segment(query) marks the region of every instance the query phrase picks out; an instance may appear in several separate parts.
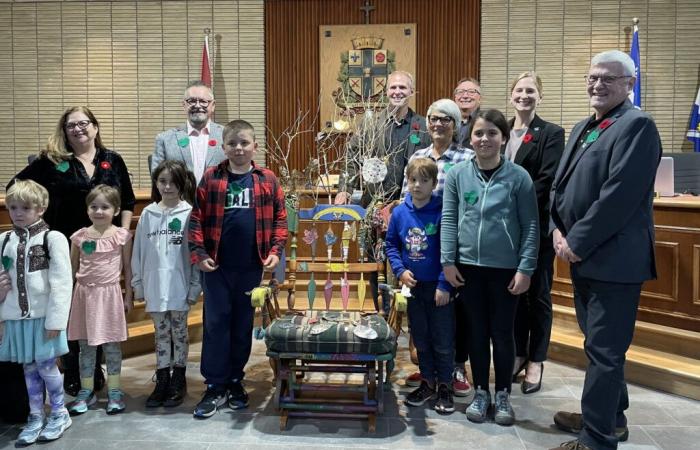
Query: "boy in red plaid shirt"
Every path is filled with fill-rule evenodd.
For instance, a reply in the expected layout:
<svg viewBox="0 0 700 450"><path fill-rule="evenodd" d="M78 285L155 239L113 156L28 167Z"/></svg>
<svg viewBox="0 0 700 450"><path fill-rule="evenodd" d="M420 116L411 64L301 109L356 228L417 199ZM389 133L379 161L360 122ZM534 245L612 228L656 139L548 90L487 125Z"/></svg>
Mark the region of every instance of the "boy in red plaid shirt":
<svg viewBox="0 0 700 450"><path fill-rule="evenodd" d="M206 170L198 187L189 225L189 243L192 260L203 272L202 283L204 294L204 331L201 360L201 371L208 389L194 411L195 418L209 418L226 402L231 409L242 409L248 406L248 396L241 382L251 349L254 312L249 293L260 284L263 269L272 270L278 263L287 239L286 211L283 192L277 179L271 171L255 165L253 157L258 148L253 127L245 120L235 120L224 126L222 147L228 160Z"/></svg>

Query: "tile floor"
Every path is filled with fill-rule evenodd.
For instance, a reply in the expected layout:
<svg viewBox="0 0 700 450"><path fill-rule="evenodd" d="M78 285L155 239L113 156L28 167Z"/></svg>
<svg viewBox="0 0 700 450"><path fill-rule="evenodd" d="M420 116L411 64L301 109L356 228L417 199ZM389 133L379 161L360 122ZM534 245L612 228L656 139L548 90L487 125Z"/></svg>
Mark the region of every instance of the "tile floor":
<svg viewBox="0 0 700 450"><path fill-rule="evenodd" d="M402 337L393 388L386 395L387 410L377 421L377 433L368 435L366 421L354 420L290 418L287 431L279 431L279 419L270 401L272 396L271 371L264 353L264 343L256 340L247 370L247 389L250 395L250 407L240 413L224 409L208 420L192 420L191 411L205 389L198 369L200 344L192 345L188 374L189 392L186 402L178 408L146 410L143 405L152 388L153 355L146 355L125 360L122 381L128 397L126 413L108 417L104 412L105 398L86 414L74 418L73 425L60 440L36 447L55 449L188 449L299 449L305 448L400 449L427 448L494 449L547 449L573 437L554 428L551 422L553 413L559 409L577 410L583 382L583 372L560 364L546 363L542 392L524 397L514 384L512 400L517 418L515 427L502 427L492 423L477 425L468 422L464 415L465 403L458 403L456 413L442 417L429 408L408 408L401 402L407 391L402 380L414 368L407 360L406 341ZM672 449L700 449L700 402L630 385L631 408L628 412L631 439L618 447L623 450ZM0 449L13 447L20 427L0 424Z"/></svg>

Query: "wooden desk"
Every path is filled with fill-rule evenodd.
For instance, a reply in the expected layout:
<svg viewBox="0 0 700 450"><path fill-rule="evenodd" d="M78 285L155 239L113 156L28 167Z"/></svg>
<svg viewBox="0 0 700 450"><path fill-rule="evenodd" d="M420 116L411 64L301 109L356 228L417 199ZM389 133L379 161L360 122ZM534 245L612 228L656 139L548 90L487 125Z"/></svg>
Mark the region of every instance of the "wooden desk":
<svg viewBox="0 0 700 450"><path fill-rule="evenodd" d="M688 196L669 198L662 198L654 200L655 237L656 263L658 279L644 283L637 320L700 333L700 197ZM555 265L552 295L554 303L566 306L573 306L573 298L569 266L557 258Z"/></svg>

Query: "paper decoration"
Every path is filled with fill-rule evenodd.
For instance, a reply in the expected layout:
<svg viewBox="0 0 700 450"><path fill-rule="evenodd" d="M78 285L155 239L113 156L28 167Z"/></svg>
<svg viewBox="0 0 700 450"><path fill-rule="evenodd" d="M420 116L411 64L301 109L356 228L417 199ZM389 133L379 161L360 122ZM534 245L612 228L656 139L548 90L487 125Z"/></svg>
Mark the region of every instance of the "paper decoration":
<svg viewBox="0 0 700 450"><path fill-rule="evenodd" d="M180 147L187 147L189 144L189 137L183 137L179 139L178 140L177 142Z"/></svg>
<svg viewBox="0 0 700 450"><path fill-rule="evenodd" d="M386 165L383 161L378 158L370 158L364 161L362 168L362 176L364 181L368 183L378 183L382 182L385 178L387 174L387 169Z"/></svg>
<svg viewBox="0 0 700 450"><path fill-rule="evenodd" d="M62 161L56 165L55 168L60 172L65 173L69 168L69 163L66 161Z"/></svg>
<svg viewBox="0 0 700 450"><path fill-rule="evenodd" d="M81 247L84 253L88 255L92 254L96 249L96 242L94 241L83 241L81 245Z"/></svg>

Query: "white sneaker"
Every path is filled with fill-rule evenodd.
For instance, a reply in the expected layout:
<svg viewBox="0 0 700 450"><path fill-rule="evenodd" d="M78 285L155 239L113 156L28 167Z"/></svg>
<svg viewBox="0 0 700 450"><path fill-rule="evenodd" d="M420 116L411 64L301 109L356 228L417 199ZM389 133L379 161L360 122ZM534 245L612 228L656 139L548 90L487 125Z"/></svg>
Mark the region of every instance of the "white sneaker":
<svg viewBox="0 0 700 450"><path fill-rule="evenodd" d="M44 424L44 416L40 414L30 414L24 427L19 435L16 443L21 446L30 445L36 442L40 434Z"/></svg>
<svg viewBox="0 0 700 450"><path fill-rule="evenodd" d="M46 425L41 432L39 436L39 441L51 441L59 439L63 435L64 431L72 425L72 420L67 411L62 411L53 413L50 415Z"/></svg>

